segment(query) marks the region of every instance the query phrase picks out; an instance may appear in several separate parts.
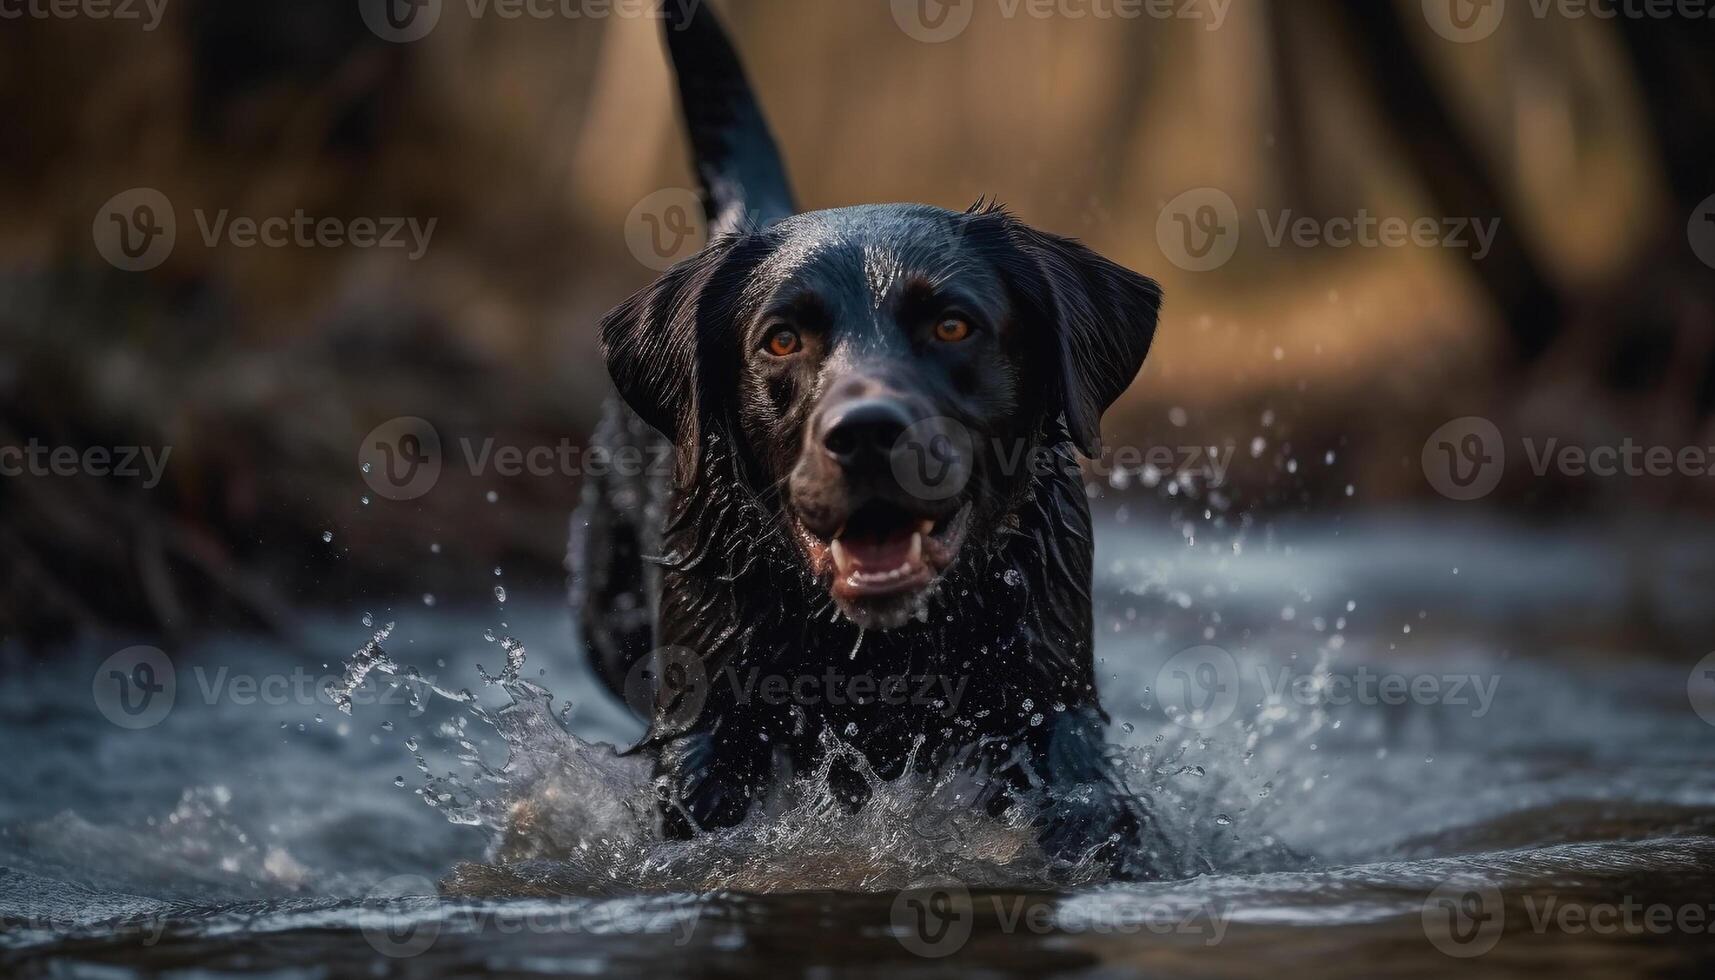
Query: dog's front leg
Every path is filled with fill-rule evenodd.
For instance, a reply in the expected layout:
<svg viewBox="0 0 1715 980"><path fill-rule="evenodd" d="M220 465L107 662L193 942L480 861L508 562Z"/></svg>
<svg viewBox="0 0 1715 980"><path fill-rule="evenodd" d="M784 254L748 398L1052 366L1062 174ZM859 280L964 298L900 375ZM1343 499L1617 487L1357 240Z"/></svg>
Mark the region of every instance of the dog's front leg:
<svg viewBox="0 0 1715 980"><path fill-rule="evenodd" d="M1101 722L1093 711L1068 711L1059 715L1044 741L1038 743L1032 766L1041 791L1041 808L1037 823L1040 844L1053 859L1076 863L1090 859L1105 865L1114 877L1132 880L1158 877L1157 858L1145 849L1151 817L1143 803L1127 789L1125 781L1108 755Z"/></svg>
<svg viewBox="0 0 1715 980"><path fill-rule="evenodd" d="M663 745L655 764L656 806L663 838L687 840L699 832L735 826L743 820L753 800L765 784L770 757L766 744L757 739L734 738L731 734L700 731L677 737Z"/></svg>

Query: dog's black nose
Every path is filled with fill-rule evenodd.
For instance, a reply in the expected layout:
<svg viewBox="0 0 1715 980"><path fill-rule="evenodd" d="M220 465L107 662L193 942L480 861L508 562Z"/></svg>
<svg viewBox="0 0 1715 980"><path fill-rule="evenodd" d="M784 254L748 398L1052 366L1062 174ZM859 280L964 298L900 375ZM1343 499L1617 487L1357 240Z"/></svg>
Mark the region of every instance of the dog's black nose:
<svg viewBox="0 0 1715 980"><path fill-rule="evenodd" d="M894 450L899 439L912 423L912 419L903 406L894 400L881 398L866 398L853 401L841 406L831 413L824 423L822 441L827 453L846 468L885 464Z"/></svg>

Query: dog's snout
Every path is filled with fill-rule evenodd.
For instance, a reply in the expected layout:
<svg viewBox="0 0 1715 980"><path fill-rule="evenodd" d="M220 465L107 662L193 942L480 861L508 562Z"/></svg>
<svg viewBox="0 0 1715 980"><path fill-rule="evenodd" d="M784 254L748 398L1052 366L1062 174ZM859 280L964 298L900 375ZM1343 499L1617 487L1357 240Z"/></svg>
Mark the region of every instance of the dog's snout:
<svg viewBox="0 0 1715 980"><path fill-rule="evenodd" d="M828 415L822 430L822 445L825 451L843 467L849 469L870 465L885 465L900 438L912 423L912 418L902 405L895 400L882 398L867 398L847 403Z"/></svg>

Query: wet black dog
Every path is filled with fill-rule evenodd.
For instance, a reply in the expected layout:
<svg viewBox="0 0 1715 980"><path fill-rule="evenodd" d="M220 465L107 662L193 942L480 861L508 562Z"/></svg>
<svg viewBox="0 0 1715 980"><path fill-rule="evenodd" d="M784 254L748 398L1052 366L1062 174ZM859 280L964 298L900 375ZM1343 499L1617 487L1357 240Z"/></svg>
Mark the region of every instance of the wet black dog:
<svg viewBox="0 0 1715 980"><path fill-rule="evenodd" d="M978 803L996 814L1028 798L1047 852L1070 861L1094 855L1128 877L1153 873L1135 846L1150 820L1106 758L1092 660L1092 524L1075 453L1094 449L1103 412L1132 383L1150 346L1161 298L1157 285L1070 240L1030 228L995 206L955 212L919 205L863 206L797 215L781 162L736 56L705 2L667 12L667 32L714 234L708 246L614 310L601 325L608 367L624 404L611 407L598 439L645 462L665 452L670 473L616 467L590 486L574 527L574 591L589 652L605 681L649 716L663 832L675 837L736 824L782 773L815 769L834 737L861 752L882 779L952 765L970 766L991 788ZM860 806L870 784L845 760L831 770L839 790Z"/></svg>

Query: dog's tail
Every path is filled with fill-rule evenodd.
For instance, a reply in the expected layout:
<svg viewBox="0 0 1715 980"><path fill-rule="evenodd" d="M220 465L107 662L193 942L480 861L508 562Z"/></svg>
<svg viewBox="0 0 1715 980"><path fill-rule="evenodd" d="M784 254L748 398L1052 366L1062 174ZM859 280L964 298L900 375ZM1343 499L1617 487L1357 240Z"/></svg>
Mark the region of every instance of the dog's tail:
<svg viewBox="0 0 1715 980"><path fill-rule="evenodd" d="M682 111L693 149L695 166L702 186L711 235L766 225L795 213L797 209L783 163L763 113L729 38L707 0L663 0L662 18L671 58L677 75Z"/></svg>

